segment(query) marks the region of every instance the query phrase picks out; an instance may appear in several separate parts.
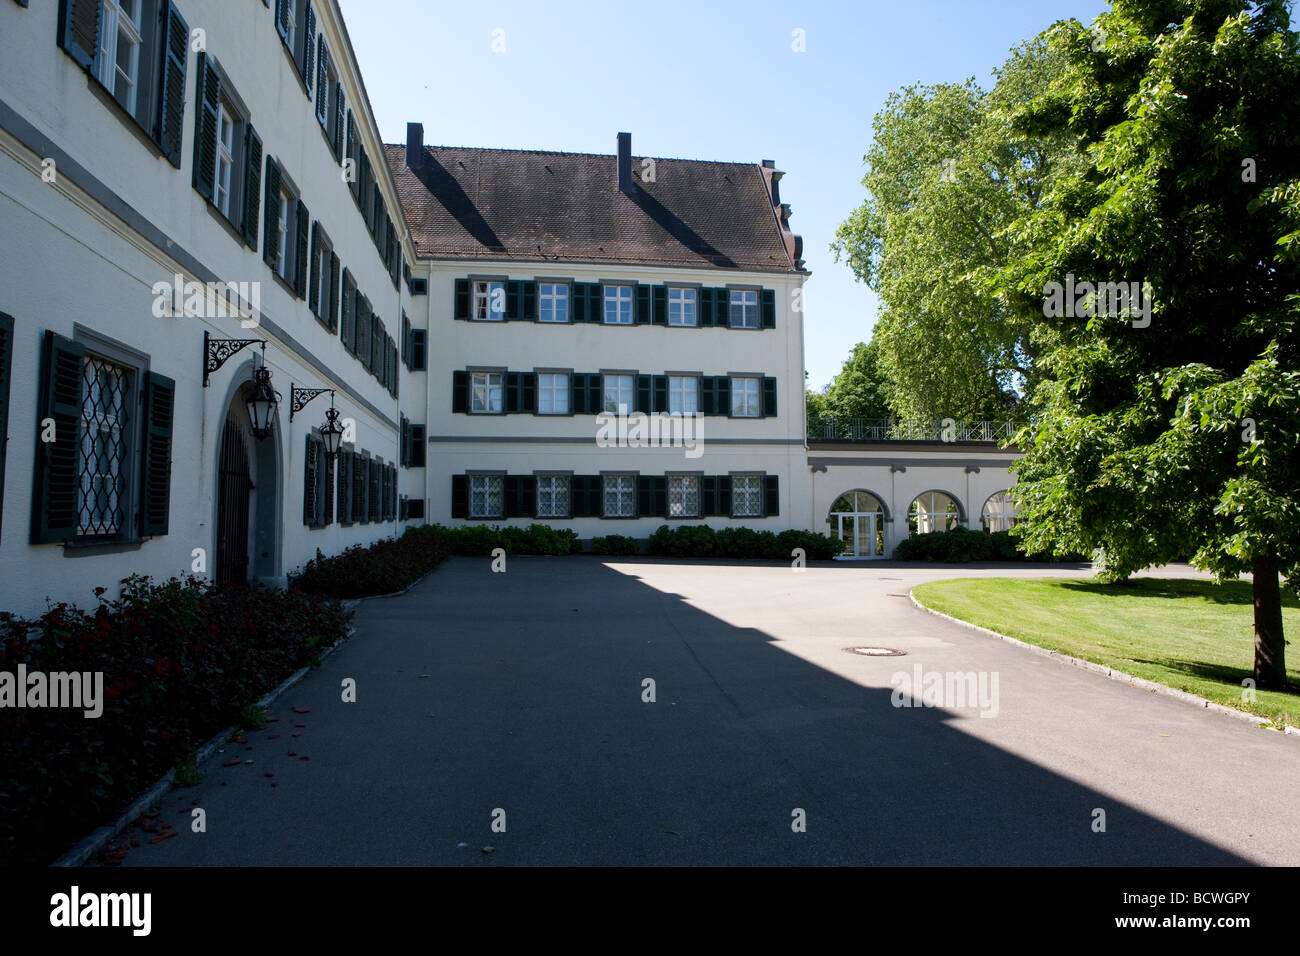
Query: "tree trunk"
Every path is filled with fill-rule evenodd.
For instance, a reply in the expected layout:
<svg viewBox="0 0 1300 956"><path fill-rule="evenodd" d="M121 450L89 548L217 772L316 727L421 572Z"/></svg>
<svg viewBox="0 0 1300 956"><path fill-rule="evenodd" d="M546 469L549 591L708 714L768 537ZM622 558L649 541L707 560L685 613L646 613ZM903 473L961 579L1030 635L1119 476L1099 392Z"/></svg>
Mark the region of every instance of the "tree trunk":
<svg viewBox="0 0 1300 956"><path fill-rule="evenodd" d="M1279 577L1276 557L1271 549L1264 555L1255 557L1253 564L1254 629L1255 638L1254 677L1257 687L1261 689L1282 690L1286 688L1285 647Z"/></svg>

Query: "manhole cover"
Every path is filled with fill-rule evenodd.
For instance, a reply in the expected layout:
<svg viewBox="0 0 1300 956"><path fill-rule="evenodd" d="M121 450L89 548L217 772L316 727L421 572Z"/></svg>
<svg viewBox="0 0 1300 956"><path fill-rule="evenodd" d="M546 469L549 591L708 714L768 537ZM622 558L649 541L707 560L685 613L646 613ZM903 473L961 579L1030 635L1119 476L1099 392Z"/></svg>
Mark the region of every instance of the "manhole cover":
<svg viewBox="0 0 1300 956"><path fill-rule="evenodd" d="M843 648L846 652L858 654L864 656L881 657L904 656L906 652L895 649L883 647L859 646Z"/></svg>

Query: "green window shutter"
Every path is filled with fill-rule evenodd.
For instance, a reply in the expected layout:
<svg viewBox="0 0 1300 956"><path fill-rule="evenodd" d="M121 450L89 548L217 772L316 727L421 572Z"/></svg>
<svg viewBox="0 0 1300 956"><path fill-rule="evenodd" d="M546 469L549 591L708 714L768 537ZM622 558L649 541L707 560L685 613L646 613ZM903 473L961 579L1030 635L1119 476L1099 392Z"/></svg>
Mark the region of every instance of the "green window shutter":
<svg viewBox="0 0 1300 956"><path fill-rule="evenodd" d="M340 524L346 524L350 522L350 489L348 480L350 472L350 453L346 451L341 451L337 459L338 463L336 493L336 511Z"/></svg>
<svg viewBox="0 0 1300 956"><path fill-rule="evenodd" d="M586 322L587 301L586 288L586 283L573 282L571 291L572 299L572 310L571 321L576 322Z"/></svg>
<svg viewBox="0 0 1300 956"><path fill-rule="evenodd" d="M715 290L711 288L700 288L699 293L699 323L701 327L714 327L714 308Z"/></svg>
<svg viewBox="0 0 1300 956"><path fill-rule="evenodd" d="M372 329L372 321L369 301L358 289L355 321L356 327L355 341L356 355L359 361L364 365L368 364L370 353L370 337Z"/></svg>
<svg viewBox="0 0 1300 956"><path fill-rule="evenodd" d="M197 104L193 170L193 186L209 202L214 201L215 169L218 149L217 132L220 110L221 88L220 75L205 52L199 54L196 73Z"/></svg>
<svg viewBox="0 0 1300 956"><path fill-rule="evenodd" d="M717 476L701 476L701 494L700 513L702 517L713 516L717 515Z"/></svg>
<svg viewBox="0 0 1300 956"><path fill-rule="evenodd" d="M667 501L667 485L665 476L653 476L652 481L653 495L652 516L666 517L668 512Z"/></svg>
<svg viewBox="0 0 1300 956"><path fill-rule="evenodd" d="M316 22L314 10L310 0L307 0L304 19L303 55L300 65L301 72L306 88L307 95L310 100L313 85L315 28Z"/></svg>
<svg viewBox="0 0 1300 956"><path fill-rule="evenodd" d="M762 328L767 329L775 329L775 290L763 289L760 295L761 319Z"/></svg>
<svg viewBox="0 0 1300 956"><path fill-rule="evenodd" d="M304 525L311 527L316 525L316 449L313 437L309 434L305 440L304 479L303 508L303 521Z"/></svg>
<svg viewBox="0 0 1300 956"><path fill-rule="evenodd" d="M349 185L355 199L359 194L359 167L357 163L357 136L355 120L353 114L350 109L347 113L345 150L344 161L352 160L352 166L348 175Z"/></svg>
<svg viewBox="0 0 1300 956"><path fill-rule="evenodd" d="M522 319L533 321L537 320L538 316L537 283L533 281L524 281L522 285L523 307Z"/></svg>
<svg viewBox="0 0 1300 956"><path fill-rule="evenodd" d="M779 516L779 475L764 475L764 516Z"/></svg>
<svg viewBox="0 0 1300 956"><path fill-rule="evenodd" d="M322 445L321 459L323 464L323 485L321 492L323 510L322 525L327 526L332 525L334 518L334 463L324 454Z"/></svg>
<svg viewBox="0 0 1300 956"><path fill-rule="evenodd" d="M426 467L426 425L412 425L411 430L412 434L411 441L412 449L411 467L422 468Z"/></svg>
<svg viewBox="0 0 1300 956"><path fill-rule="evenodd" d="M382 463L377 459L371 459L370 509L371 521L376 523L382 520L383 507L382 494Z"/></svg>
<svg viewBox="0 0 1300 956"><path fill-rule="evenodd" d="M504 479L504 501L503 514L505 518L527 516L520 511L520 485L521 477L507 475Z"/></svg>
<svg viewBox="0 0 1300 956"><path fill-rule="evenodd" d="M262 141L251 124L245 128L242 233L248 247L256 251L258 242L259 220L261 208L261 178L263 151Z"/></svg>
<svg viewBox="0 0 1300 956"><path fill-rule="evenodd" d="M144 377L142 481L141 492L141 534L147 536L163 536L169 532L169 515L175 396L175 381L165 376L151 372Z"/></svg>
<svg viewBox="0 0 1300 956"><path fill-rule="evenodd" d="M521 284L519 280L508 280L506 284L506 312L504 318L508 320L516 320L522 318L521 305Z"/></svg>
<svg viewBox="0 0 1300 956"><path fill-rule="evenodd" d="M386 342L384 323L375 314L372 334L371 363L371 372L383 383L384 368L386 360L384 353Z"/></svg>
<svg viewBox="0 0 1300 956"><path fill-rule="evenodd" d="M653 412L666 412L669 408L668 377L663 375L653 376Z"/></svg>
<svg viewBox="0 0 1300 956"><path fill-rule="evenodd" d="M451 503L451 518L467 518L469 507L469 480L467 475L459 474L451 477L452 498Z"/></svg>
<svg viewBox="0 0 1300 956"><path fill-rule="evenodd" d="M101 8L100 0L64 0L60 5L59 45L81 66L89 72L96 57L99 47Z"/></svg>
<svg viewBox="0 0 1300 956"><path fill-rule="evenodd" d="M730 387L730 378L726 376L716 376L715 381L716 396L715 415L726 417L730 415L731 410Z"/></svg>
<svg viewBox="0 0 1300 956"><path fill-rule="evenodd" d="M157 111L152 134L155 141L171 164L178 170L181 166L181 154L183 135L185 78L189 45L189 29L173 2L166 0L161 18L163 36L159 48L162 52L158 85Z"/></svg>
<svg viewBox="0 0 1300 956"><path fill-rule="evenodd" d="M702 376L700 380L700 397L699 412L704 415L716 415L716 398L717 390L715 377L709 376Z"/></svg>
<svg viewBox="0 0 1300 956"><path fill-rule="evenodd" d="M401 353L401 360L406 367L410 370L410 349L411 325L408 316L403 311L402 322Z"/></svg>
<svg viewBox="0 0 1300 956"><path fill-rule="evenodd" d="M603 409L603 381L600 373L589 373L587 377L587 391L586 406L588 414L599 414Z"/></svg>
<svg viewBox="0 0 1300 956"><path fill-rule="evenodd" d="M463 319L468 320L470 316L470 288L468 279L455 279L454 309L454 319Z"/></svg>
<svg viewBox="0 0 1300 956"><path fill-rule="evenodd" d="M281 200L279 167L274 158L268 156L266 160L265 193L265 221L263 249L264 260L272 270L278 272L279 266L278 243L277 239Z"/></svg>
<svg viewBox="0 0 1300 956"><path fill-rule="evenodd" d="M332 334L338 332L338 321L340 294L340 261L336 253L331 252L330 262L329 296L327 321L329 329Z"/></svg>
<svg viewBox="0 0 1300 956"><path fill-rule="evenodd" d="M636 288L635 297L635 324L651 324L651 287L639 284Z"/></svg>
<svg viewBox="0 0 1300 956"><path fill-rule="evenodd" d="M319 317L322 313L319 292L320 278L317 273L320 268L320 250L319 221L311 223L310 254L309 261L310 277L308 285L308 299L309 309Z"/></svg>
<svg viewBox="0 0 1300 956"><path fill-rule="evenodd" d="M732 480L730 475L719 475L717 479L718 498L717 505L717 515L731 517L732 505Z"/></svg>
<svg viewBox="0 0 1300 956"><path fill-rule="evenodd" d="M13 345L14 320L12 316L0 312L0 518L3 512L5 465L7 454L7 444Z"/></svg>
<svg viewBox="0 0 1300 956"><path fill-rule="evenodd" d="M652 396L652 375L638 375L636 381L636 411L647 415L653 411Z"/></svg>
<svg viewBox="0 0 1300 956"><path fill-rule="evenodd" d="M718 327L726 327L729 323L729 311L730 293L728 289L724 288L715 289L714 299L715 301L715 311L714 324Z"/></svg>
<svg viewBox="0 0 1300 956"><path fill-rule="evenodd" d="M469 393L470 389L469 372L462 370L455 370L453 374L453 398L452 409L453 413L468 413L469 407Z"/></svg>
<svg viewBox="0 0 1300 956"><path fill-rule="evenodd" d="M527 413L535 412L537 408L537 373L528 373L522 373L521 380L522 391L521 398L521 411Z"/></svg>
<svg viewBox="0 0 1300 956"><path fill-rule="evenodd" d="M366 523L365 504L366 474L366 459L359 453L354 452L352 456L352 474L351 478L352 492L351 519L353 523Z"/></svg>
<svg viewBox="0 0 1300 956"><path fill-rule="evenodd" d="M332 145L336 160L341 163L344 157L344 140L347 111L346 110L346 98L341 81L335 85L335 125Z"/></svg>
<svg viewBox="0 0 1300 956"><path fill-rule="evenodd" d="M310 219L310 214L306 205L300 199L297 203L297 236L294 285L295 292L300 298L305 297L307 291L308 269L308 250Z"/></svg>
<svg viewBox="0 0 1300 956"><path fill-rule="evenodd" d="M345 268L342 271L342 292L340 330L341 342L349 353L355 353L355 305L356 291L354 281L349 270Z"/></svg>
<svg viewBox="0 0 1300 956"><path fill-rule="evenodd" d="M653 512L653 480L651 476L645 475L639 475L636 480L637 504L637 516L650 516Z"/></svg>
<svg viewBox="0 0 1300 956"><path fill-rule="evenodd" d="M277 0L276 13L276 17L277 31L284 42L288 43L289 16L287 0Z"/></svg>
<svg viewBox="0 0 1300 956"><path fill-rule="evenodd" d="M408 421L404 415L399 415L399 464L403 467L407 467L409 463L409 443L410 439Z"/></svg>
<svg viewBox="0 0 1300 956"><path fill-rule="evenodd" d="M599 283L589 283L587 295L588 321L595 323L603 323L603 286Z"/></svg>
<svg viewBox="0 0 1300 956"><path fill-rule="evenodd" d="M521 408L521 394L522 388L521 373L515 372L507 372L505 378L506 393L505 398L505 412L510 413L518 413Z"/></svg>
<svg viewBox="0 0 1300 956"><path fill-rule="evenodd" d="M78 525L78 465L82 408L82 363L85 349L79 344L47 330L43 342L40 388L38 396L37 442L33 488L32 544L62 542L75 536ZM55 440L47 443L40 440L46 419L53 419Z"/></svg>
<svg viewBox="0 0 1300 956"><path fill-rule="evenodd" d="M777 396L776 379L772 377L764 377L762 383L762 411L763 417L777 417Z"/></svg>
<svg viewBox="0 0 1300 956"><path fill-rule="evenodd" d="M585 404L586 390L586 378L585 373L575 373L570 376L570 410L574 415L586 414Z"/></svg>
<svg viewBox="0 0 1300 956"><path fill-rule="evenodd" d="M316 71L316 112L318 120L322 128L328 129L329 118L328 97L319 95L328 91L328 75L329 53L327 44L322 34L318 44Z"/></svg>
<svg viewBox="0 0 1300 956"><path fill-rule="evenodd" d="M663 326L667 326L667 290L666 286L655 286L653 289L653 324Z"/></svg>

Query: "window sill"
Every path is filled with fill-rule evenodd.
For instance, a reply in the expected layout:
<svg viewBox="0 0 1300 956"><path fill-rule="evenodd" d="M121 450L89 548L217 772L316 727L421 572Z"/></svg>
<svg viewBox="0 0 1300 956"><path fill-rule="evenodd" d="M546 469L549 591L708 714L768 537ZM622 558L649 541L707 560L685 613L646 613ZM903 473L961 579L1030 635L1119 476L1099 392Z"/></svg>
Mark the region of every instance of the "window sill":
<svg viewBox="0 0 1300 956"><path fill-rule="evenodd" d="M141 548L145 538L83 538L70 539L63 544L65 555L71 557L88 557L92 556L137 551Z"/></svg>

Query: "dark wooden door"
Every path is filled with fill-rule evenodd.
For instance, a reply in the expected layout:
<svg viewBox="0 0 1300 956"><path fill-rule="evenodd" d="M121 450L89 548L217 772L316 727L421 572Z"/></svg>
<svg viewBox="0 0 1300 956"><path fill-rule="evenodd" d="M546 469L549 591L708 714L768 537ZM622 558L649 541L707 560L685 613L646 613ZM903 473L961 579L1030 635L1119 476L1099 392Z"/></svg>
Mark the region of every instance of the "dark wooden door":
<svg viewBox="0 0 1300 956"><path fill-rule="evenodd" d="M252 485L242 426L236 420L228 419L223 429L221 446L218 489L218 532L217 581L222 584L235 583L246 584L248 580L248 534Z"/></svg>

